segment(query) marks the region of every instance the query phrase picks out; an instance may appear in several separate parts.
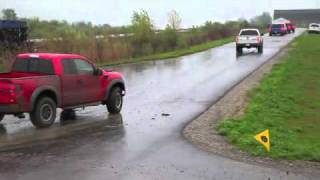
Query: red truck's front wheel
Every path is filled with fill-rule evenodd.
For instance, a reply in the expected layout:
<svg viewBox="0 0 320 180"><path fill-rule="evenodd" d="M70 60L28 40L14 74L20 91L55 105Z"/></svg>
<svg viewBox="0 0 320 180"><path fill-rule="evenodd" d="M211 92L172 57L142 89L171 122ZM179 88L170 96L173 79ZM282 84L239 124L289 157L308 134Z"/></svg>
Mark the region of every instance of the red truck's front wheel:
<svg viewBox="0 0 320 180"><path fill-rule="evenodd" d="M115 114L120 112L122 108L123 100L122 89L119 87L114 87L112 90L107 102L107 108L110 113Z"/></svg>
<svg viewBox="0 0 320 180"><path fill-rule="evenodd" d="M57 106L55 102L50 98L46 97L42 97L44 98L39 99L36 104L34 109L33 110L30 114L31 121L35 127L42 128L49 127L54 123L56 116L56 110Z"/></svg>

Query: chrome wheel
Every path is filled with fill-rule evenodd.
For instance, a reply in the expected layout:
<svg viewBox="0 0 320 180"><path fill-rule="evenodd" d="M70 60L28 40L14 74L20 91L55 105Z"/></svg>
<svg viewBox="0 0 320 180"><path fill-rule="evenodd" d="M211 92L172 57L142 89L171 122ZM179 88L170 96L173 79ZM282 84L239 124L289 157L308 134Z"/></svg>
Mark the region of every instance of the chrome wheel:
<svg viewBox="0 0 320 180"><path fill-rule="evenodd" d="M49 104L43 104L40 109L40 116L43 121L50 121L53 115L53 109L51 105Z"/></svg>

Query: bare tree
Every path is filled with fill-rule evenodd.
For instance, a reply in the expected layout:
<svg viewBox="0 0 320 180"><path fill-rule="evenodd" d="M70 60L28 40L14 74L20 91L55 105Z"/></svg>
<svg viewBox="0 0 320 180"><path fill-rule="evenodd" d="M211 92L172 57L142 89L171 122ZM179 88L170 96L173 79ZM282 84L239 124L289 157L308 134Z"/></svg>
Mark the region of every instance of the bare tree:
<svg viewBox="0 0 320 180"><path fill-rule="evenodd" d="M174 30L177 30L181 28L181 24L182 20L179 14L176 10L172 10L172 11L168 13L168 26Z"/></svg>

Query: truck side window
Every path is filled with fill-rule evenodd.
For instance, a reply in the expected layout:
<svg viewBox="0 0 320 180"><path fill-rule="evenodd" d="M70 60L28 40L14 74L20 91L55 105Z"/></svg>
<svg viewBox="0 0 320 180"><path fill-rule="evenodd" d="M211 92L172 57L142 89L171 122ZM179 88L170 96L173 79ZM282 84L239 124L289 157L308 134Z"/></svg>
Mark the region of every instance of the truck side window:
<svg viewBox="0 0 320 180"><path fill-rule="evenodd" d="M54 71L52 63L50 59L46 59L30 58L17 58L15 62L12 70L18 72L24 72L37 73L50 74L54 74Z"/></svg>
<svg viewBox="0 0 320 180"><path fill-rule="evenodd" d="M73 59L63 59L62 62L63 70L63 74L68 75L77 74L77 70Z"/></svg>
<svg viewBox="0 0 320 180"><path fill-rule="evenodd" d="M86 61L79 59L75 59L74 61L78 74L93 74L94 70L92 65Z"/></svg>
<svg viewBox="0 0 320 180"><path fill-rule="evenodd" d="M12 71L19 72L28 72L28 68L29 64L27 59L16 59L13 66Z"/></svg>
<svg viewBox="0 0 320 180"><path fill-rule="evenodd" d="M31 58L33 59L30 59L29 64L29 71L32 72L42 73L47 74L52 74L50 75L54 74L54 71L53 66L51 60L43 60L35 58Z"/></svg>

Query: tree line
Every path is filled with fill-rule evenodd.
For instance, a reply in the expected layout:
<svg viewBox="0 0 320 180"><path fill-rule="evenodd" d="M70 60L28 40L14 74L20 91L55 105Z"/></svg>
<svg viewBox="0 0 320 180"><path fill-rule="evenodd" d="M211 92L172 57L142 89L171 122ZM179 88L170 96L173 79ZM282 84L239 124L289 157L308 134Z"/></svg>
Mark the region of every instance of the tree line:
<svg viewBox="0 0 320 180"><path fill-rule="evenodd" d="M19 19L27 22L29 39L38 40L32 42L32 51L45 52L74 53L80 54L88 57L98 63L107 63L123 59L135 58L185 48L207 42L236 35L241 28L254 27L265 30L271 21L271 17L269 13L264 13L249 20L241 19L234 21L226 21L225 23L210 21L205 22L203 25L197 26L187 29L181 29L182 19L178 12L173 10L168 13L168 22L165 28L161 30L156 29L153 21L147 11L143 10L141 11L133 12L130 25L118 27L113 27L107 24L101 25L95 25L89 22L82 22L70 23L66 21L51 20L49 21L36 18L26 18L18 17L13 9L3 9L1 19L14 20Z"/></svg>

